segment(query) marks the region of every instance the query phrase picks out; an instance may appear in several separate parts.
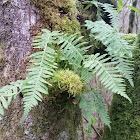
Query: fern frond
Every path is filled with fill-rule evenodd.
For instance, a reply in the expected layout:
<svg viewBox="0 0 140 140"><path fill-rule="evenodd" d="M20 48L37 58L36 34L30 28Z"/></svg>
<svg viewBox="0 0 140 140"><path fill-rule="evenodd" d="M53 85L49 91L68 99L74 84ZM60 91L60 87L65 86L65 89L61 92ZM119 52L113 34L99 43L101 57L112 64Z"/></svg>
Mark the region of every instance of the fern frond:
<svg viewBox="0 0 140 140"><path fill-rule="evenodd" d="M21 86L23 81L19 80L15 82L11 82L10 85L7 85L1 88L0 91L0 114L3 115L4 115L4 108L7 109L8 109L8 107L10 104L13 98L14 99L15 99L17 95L20 91L19 90Z"/></svg>
<svg viewBox="0 0 140 140"><path fill-rule="evenodd" d="M41 93L46 94L48 94L48 90L47 86L51 86L51 85L47 80L53 76L54 70L55 69L57 68L57 64L55 62L56 53L54 49L52 47L52 42L53 44L56 40L58 35L60 35L59 32L51 32L47 30L42 30L45 32L41 35L43 36L37 36L37 39L34 41L33 46L34 44L35 48L42 49L42 51L37 52L31 55L30 57L34 58L29 62L33 62L33 66L28 69L29 73L22 88L22 92L24 95L24 100L23 98L24 104L24 112L22 121L26 120L25 119L32 107L37 105L38 103L38 101L42 101L42 97Z"/></svg>
<svg viewBox="0 0 140 140"><path fill-rule="evenodd" d="M94 92L90 90L90 91L82 96L81 100L79 106L80 104L80 107L82 110L84 116L86 119L86 115L88 117L89 123L90 121L93 117L92 113L95 112L99 115L99 117L103 123L104 124L110 127L110 117L109 117L106 105L100 92ZM89 117L90 115L90 119Z"/></svg>
<svg viewBox="0 0 140 140"><path fill-rule="evenodd" d="M110 19L112 27L116 30L119 31L119 16L117 10L114 6L115 5L113 5L106 3L99 3L98 1L99 6L100 4L102 8L103 6L104 12L108 13L108 16Z"/></svg>
<svg viewBox="0 0 140 140"><path fill-rule="evenodd" d="M99 76L99 79L100 81L105 87L106 88L110 90L112 90L112 92L119 94L124 97L130 101L131 101L129 97L126 95L125 91L125 87L124 80L121 76L120 74L119 76L119 71L113 66L116 65L116 62L107 62L111 59L109 58L105 58L107 55L106 54L102 55L101 56L98 52L97 54L89 56L87 56L87 60L84 62L84 66L85 68L89 68L90 70L93 69L93 73L96 73L96 76Z"/></svg>
<svg viewBox="0 0 140 140"><path fill-rule="evenodd" d="M103 21L98 21L94 22L87 20L86 21L86 25L84 25L88 28L86 29L90 29L90 33L92 34L89 34L93 37L95 37L95 39L99 40L107 47L106 51L108 51L110 53L120 57L124 56L128 56L132 57L132 46L130 46L126 40L122 39L122 35L109 25L107 24Z"/></svg>
<svg viewBox="0 0 140 140"><path fill-rule="evenodd" d="M107 125L110 129L111 128L110 125L111 121L110 123L110 116L109 118L107 107L101 94L102 93L97 92L93 92L95 93L91 95L93 95L93 100L96 108L96 112L98 113L101 120L102 120L103 124Z"/></svg>
<svg viewBox="0 0 140 140"><path fill-rule="evenodd" d="M81 37L77 38L76 35L77 34L73 35L69 36L69 37L65 35L60 38L61 42L60 41L61 45L61 50L65 57L68 62L73 65L76 70L77 68L81 67L81 64L83 60L84 62L84 57L83 57L87 51L91 46L85 47L82 46L88 43L84 42L80 42L83 37Z"/></svg>
<svg viewBox="0 0 140 140"><path fill-rule="evenodd" d="M133 65L133 61L129 60L129 58L127 57L121 57L113 56L115 57L111 60L117 62L116 68L117 68L121 75L122 73L123 77L127 79L131 85L132 86L134 87L133 78L133 72L134 70Z"/></svg>
<svg viewBox="0 0 140 140"><path fill-rule="evenodd" d="M119 16L117 10L114 6L114 5L106 3L101 3L94 0L90 1L86 1L82 3L84 4L88 4L86 8L87 9L93 5L95 5L97 8L99 13L101 9L101 7L105 10L103 11L107 13L109 18L110 18L111 24L115 30L116 29L118 32L119 28Z"/></svg>

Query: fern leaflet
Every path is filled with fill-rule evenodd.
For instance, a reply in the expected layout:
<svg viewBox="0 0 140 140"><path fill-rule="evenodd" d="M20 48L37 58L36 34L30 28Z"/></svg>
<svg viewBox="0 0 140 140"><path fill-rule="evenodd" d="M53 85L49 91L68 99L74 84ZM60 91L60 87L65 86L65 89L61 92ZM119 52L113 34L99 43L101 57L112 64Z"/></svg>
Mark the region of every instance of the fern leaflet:
<svg viewBox="0 0 140 140"><path fill-rule="evenodd" d="M115 6L107 3L102 4L104 3L99 3L98 1L99 6L100 4L102 8L103 6L104 12L108 13L108 17L110 18L111 24L115 30L119 32L119 14L118 16L117 9L114 7Z"/></svg>
<svg viewBox="0 0 140 140"><path fill-rule="evenodd" d="M90 70L85 68L83 66L79 69L78 70L77 72L80 74L82 82L86 84L93 78L93 74L91 70L90 72Z"/></svg>

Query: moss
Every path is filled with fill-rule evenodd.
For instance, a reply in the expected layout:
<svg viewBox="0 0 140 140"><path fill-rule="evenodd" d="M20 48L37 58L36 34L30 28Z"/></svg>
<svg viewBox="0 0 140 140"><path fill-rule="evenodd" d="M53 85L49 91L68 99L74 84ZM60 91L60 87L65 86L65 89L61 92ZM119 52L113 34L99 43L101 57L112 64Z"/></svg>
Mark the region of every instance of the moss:
<svg viewBox="0 0 140 140"><path fill-rule="evenodd" d="M76 4L76 0L65 0L63 4L64 7L69 9L69 11L72 15L73 14L77 12Z"/></svg>
<svg viewBox="0 0 140 140"><path fill-rule="evenodd" d="M135 48L134 53L134 72L133 76L135 88L131 87L129 83L125 83L127 84L127 95L131 98L132 102L132 104L123 98L119 96L115 95L113 100L111 109L110 113L111 121L111 131L107 128L106 127L105 133L102 140L140 140L140 113L139 109L140 105L140 93L139 95L140 87L140 35L139 33L137 40L137 48Z"/></svg>
<svg viewBox="0 0 140 140"><path fill-rule="evenodd" d="M42 0L31 0L35 5L38 9L38 11L40 15L41 20L43 25L42 28L46 28L52 30L59 30L64 32L65 33L72 34L76 32L80 33L80 25L77 20L76 17L77 10L76 7L76 0Z"/></svg>
<svg viewBox="0 0 140 140"><path fill-rule="evenodd" d="M76 95L80 95L82 93L83 85L83 84L80 79L80 76L73 72L74 71L68 70L58 70L60 71L56 71L54 74L54 78L53 76L52 81L53 87L58 88L59 88L59 92L62 93L66 91L71 95L76 96ZM58 91L57 94L59 94Z"/></svg>
<svg viewBox="0 0 140 140"><path fill-rule="evenodd" d="M130 45L134 45L136 40L136 34L123 34L123 39L129 42Z"/></svg>
<svg viewBox="0 0 140 140"><path fill-rule="evenodd" d="M57 100L53 101L44 100L42 103L33 110L31 111L33 122L32 132L34 133L35 132L38 137L38 139L41 139L42 135L43 134L45 133L47 137L45 138L47 139L54 140L61 139L74 140L78 140L77 130L79 130L81 122L81 112L78 105L74 105L73 102L73 98L71 97L68 98L68 92L64 101L64 95L59 96L59 100L57 97Z"/></svg>
<svg viewBox="0 0 140 140"><path fill-rule="evenodd" d="M67 17L63 20L62 21L60 25L61 29L63 32L68 34L69 35L76 33L79 35L80 35L80 23L76 20L78 19L69 20Z"/></svg>
<svg viewBox="0 0 140 140"><path fill-rule="evenodd" d="M85 8L87 5L88 4L83 4L83 3L79 1L78 3L77 1L77 8L79 12L78 13L77 18L81 24L85 24L85 20L89 20L96 21L96 19L97 17L96 18L97 10L96 6L92 5L94 6L92 6L87 10L85 10Z"/></svg>

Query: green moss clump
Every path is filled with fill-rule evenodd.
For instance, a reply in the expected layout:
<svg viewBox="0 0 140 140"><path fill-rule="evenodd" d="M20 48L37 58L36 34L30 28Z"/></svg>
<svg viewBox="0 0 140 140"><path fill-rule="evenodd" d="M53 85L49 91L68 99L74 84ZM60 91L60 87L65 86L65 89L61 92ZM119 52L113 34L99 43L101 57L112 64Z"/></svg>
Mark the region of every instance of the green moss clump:
<svg viewBox="0 0 140 140"><path fill-rule="evenodd" d="M140 32L137 38L137 49L136 47L133 54L134 54L133 62L134 60L134 76L133 74L134 83L135 87L131 87L129 83L127 83L127 92L126 90L127 95L131 98L132 102L132 104L123 98L119 96L115 95L113 100L111 109L110 113L111 121L111 131L107 128L106 127L105 133L102 139L103 140L140 140L140 110L139 112L140 106L140 65Z"/></svg>
<svg viewBox="0 0 140 140"><path fill-rule="evenodd" d="M64 20L62 20L60 25L61 29L64 33L67 33L69 35L76 33L79 35L80 35L80 23L75 19L71 20L66 17Z"/></svg>
<svg viewBox="0 0 140 140"><path fill-rule="evenodd" d="M76 2L76 0L65 0L63 4L64 7L69 9L70 14L72 14L77 13Z"/></svg>
<svg viewBox="0 0 140 140"><path fill-rule="evenodd" d="M72 34L76 32L80 32L80 25L77 20L76 17L77 10L76 7L76 0L42 0L31 0L35 5L38 9L39 14L41 19L42 25L43 25L42 28L46 28L50 30L60 30L64 31L64 33Z"/></svg>
<svg viewBox="0 0 140 140"><path fill-rule="evenodd" d="M136 34L124 34L123 37L124 40L128 41L130 45L134 45L136 40Z"/></svg>
<svg viewBox="0 0 140 140"><path fill-rule="evenodd" d="M57 87L61 90L59 92L61 93L66 91L71 95L75 96L81 94L83 89L83 84L80 79L80 76L73 72L74 71L68 70L59 70L55 72L54 75L53 80L52 78L53 87Z"/></svg>

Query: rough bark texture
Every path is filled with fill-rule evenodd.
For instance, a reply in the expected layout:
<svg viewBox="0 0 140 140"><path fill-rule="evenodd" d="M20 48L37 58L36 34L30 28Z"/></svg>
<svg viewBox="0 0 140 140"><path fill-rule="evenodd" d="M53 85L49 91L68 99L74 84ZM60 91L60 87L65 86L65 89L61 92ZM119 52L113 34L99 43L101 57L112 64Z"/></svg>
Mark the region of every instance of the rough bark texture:
<svg viewBox="0 0 140 140"><path fill-rule="evenodd" d="M61 5L64 1L69 2L69 5L71 5L73 1L67 0L60 0L56 1L56 5L53 5L55 1L49 1L50 3L44 4L42 0L34 1L35 6L28 0L1 0L0 3L0 71L1 77L0 82L0 86L7 84L18 79L24 79L26 75L25 69L26 69L28 63L27 56L31 53L32 49L31 44L33 36L40 32L40 21L43 25L43 27L46 27L50 29L57 29L57 27L60 27L60 23L62 24L60 29L67 32L67 28L75 30L76 29L80 30L80 24L76 21L75 17L71 15L74 9L70 8L66 8ZM32 111L28 116L24 124L21 124L20 121L23 111L23 107L22 96L18 96L16 100L10 106L8 111L5 112L5 116L1 117L0 124L0 140L75 140L80 139L78 132L80 122L81 118L81 113L78 106L72 103L73 99L72 98L68 99L62 96L54 101L51 101L46 99L35 108ZM44 11L48 9L44 6L49 6L50 16L46 17L44 15L49 13ZM66 21L69 24L64 29L63 25ZM71 14L69 16L67 10L71 10ZM63 18L64 23L57 20L60 19ZM51 25L58 25L55 28ZM44 20L41 22L40 17ZM71 27L75 22L75 26ZM56 10L54 12L50 10ZM55 17L51 17L53 14ZM56 20L56 16L59 18ZM52 19L57 21L52 21ZM67 33L71 33L71 31ZM38 9L35 8L38 7ZM45 13L41 14L43 12Z"/></svg>
<svg viewBox="0 0 140 140"><path fill-rule="evenodd" d="M27 0L8 0L4 0L0 2L0 33L1 51L3 48L4 52L3 55L6 61L4 71L4 76L8 82L12 81L17 80L17 75L22 72L19 70L26 70L19 67L23 66L22 65L22 62L25 57L31 52L31 36L30 31L31 27L35 26L36 25L39 18L35 12L34 9L36 9L32 6L31 6L29 1ZM20 78L19 76L18 79Z"/></svg>
<svg viewBox="0 0 140 140"><path fill-rule="evenodd" d="M134 10L131 10L131 12L129 16L129 24L128 33L133 33L133 30L135 22L135 17L136 15ZM137 6L137 2L139 1L135 0L134 0L132 4L133 7L136 7Z"/></svg>

